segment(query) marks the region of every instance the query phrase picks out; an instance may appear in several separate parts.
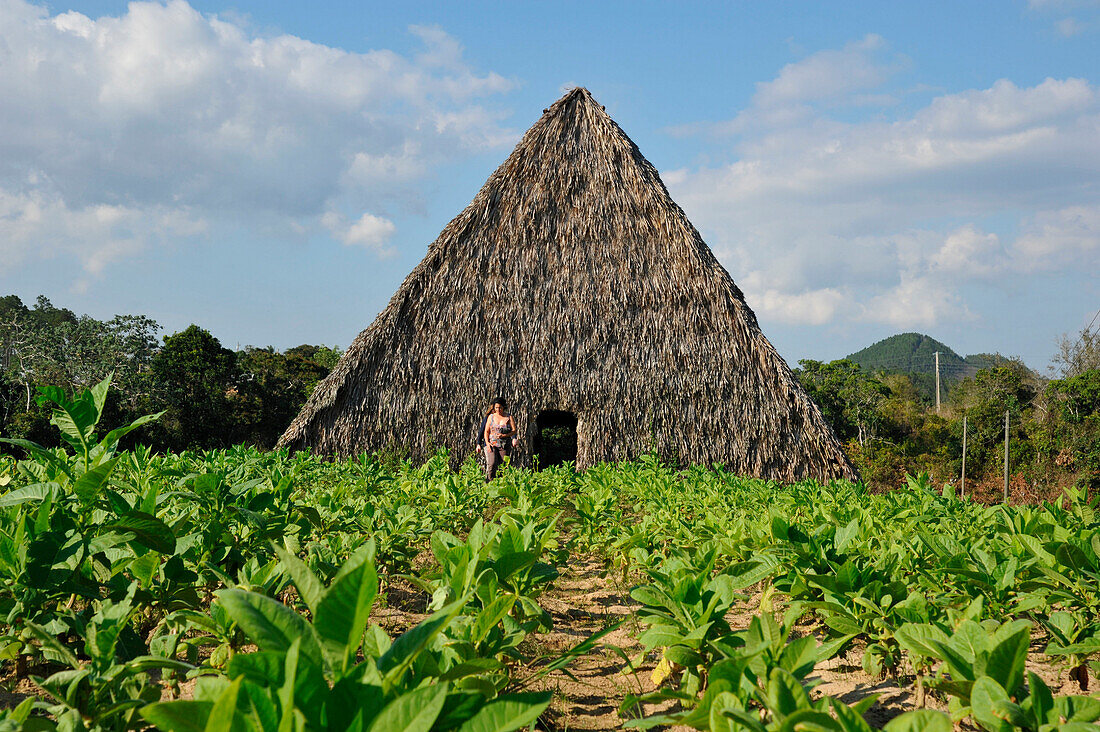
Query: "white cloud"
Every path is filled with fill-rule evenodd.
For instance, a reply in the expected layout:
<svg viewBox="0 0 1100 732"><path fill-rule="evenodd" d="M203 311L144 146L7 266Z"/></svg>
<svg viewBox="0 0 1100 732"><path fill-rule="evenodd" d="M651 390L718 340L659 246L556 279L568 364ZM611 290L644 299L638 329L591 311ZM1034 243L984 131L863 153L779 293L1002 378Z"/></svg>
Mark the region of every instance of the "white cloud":
<svg viewBox="0 0 1100 732"><path fill-rule="evenodd" d="M955 279L964 279L994 275L1005 267L1004 251L997 234L983 232L971 223L949 233L944 239L942 246L928 259L929 269L945 275L951 275Z"/></svg>
<svg viewBox="0 0 1100 732"><path fill-rule="evenodd" d="M73 11L52 16L42 7L17 0L0 3L0 199L7 208L0 226L17 227L22 235L1 245L8 261L76 252L102 252L80 257L89 273L150 243L164 217L204 221L204 225L255 220L289 232L316 230L326 210L362 210L382 192L398 205L415 205L415 184L440 165L509 142L514 133L501 127L502 115L484 107L480 100L509 91L516 83L495 73L478 73L464 61L460 44L440 28L412 27L424 50L410 57L383 48L358 54L287 35L257 36L240 20L202 14L183 0L160 3L133 2L122 16L93 19ZM382 253L384 241L362 219L350 228L355 243ZM36 218L35 206L49 205L52 216ZM117 221L95 220L96 212Z"/></svg>
<svg viewBox="0 0 1100 732"><path fill-rule="evenodd" d="M702 130L719 135L733 135L768 129L772 130L804 123L818 107L834 107L844 104L861 107L891 106L897 103L895 95L883 93L869 93L910 63L902 56L885 57L888 50L884 38L870 33L861 40L846 45L841 49L826 49L784 66L775 79L757 84L750 106L732 120L711 125L687 125L674 129L674 133L684 134Z"/></svg>
<svg viewBox="0 0 1100 732"><path fill-rule="evenodd" d="M1064 37L1072 37L1081 33L1085 30L1085 26L1079 21L1071 16L1060 20L1055 23L1056 30Z"/></svg>
<svg viewBox="0 0 1100 732"><path fill-rule="evenodd" d="M1100 90L1084 78L1049 79L1028 88L1003 79L986 88L937 95L912 112L846 122L862 94L891 93L889 66L875 60L886 43L872 37L835 52L821 52L782 69L774 81L761 84L751 106L732 121L694 131L711 132L717 127L740 135L730 142L734 163L671 171L664 175L667 185L765 319L812 324L850 320L887 323L903 328L935 325L947 314L971 313L966 295L969 284L1010 287L1012 277L1035 271L1081 271L1081 266L1100 266L1100 192L1094 184L1100 174ZM864 63L854 81L844 76L846 67Z"/></svg>
<svg viewBox="0 0 1100 732"><path fill-rule="evenodd" d="M929 328L947 320L970 320L975 318L965 303L938 278L922 276L918 277L904 277L898 284L882 293L872 296L865 304L860 320L891 325L896 328Z"/></svg>
<svg viewBox="0 0 1100 732"><path fill-rule="evenodd" d="M1025 272L1056 270L1068 267L1085 267L1095 272L1100 272L1100 205L1068 207L1060 210L1040 212L1027 221L1023 234L1014 242L1014 252L1019 269Z"/></svg>
<svg viewBox="0 0 1100 732"><path fill-rule="evenodd" d="M1061 15L1073 11L1075 15L1066 15L1054 21L1053 26L1055 32L1064 38L1073 38L1096 28L1098 18L1096 12L1100 7L1100 0L1029 0L1028 4L1029 10L1035 11L1037 18L1048 19L1053 12ZM1086 17L1083 21L1080 16Z"/></svg>
<svg viewBox="0 0 1100 732"><path fill-rule="evenodd" d="M888 75L888 69L874 60L873 54L885 48L885 41L879 36L871 34L857 42L851 43L839 50L828 49L816 53L800 61L786 65L774 80L757 84L754 105L760 107L773 107L809 101L834 100L839 96L860 90L877 87Z"/></svg>
<svg viewBox="0 0 1100 732"><path fill-rule="evenodd" d="M789 293L768 286L766 275L760 272L752 272L739 279L739 284L744 292L747 301L755 311L779 322L794 324L822 325L831 321L840 314L852 314L852 303L850 295L834 288L824 288L805 292Z"/></svg>
<svg viewBox="0 0 1100 732"><path fill-rule="evenodd" d="M200 217L185 209L157 206L139 208L121 205L99 204L72 206L59 197L36 190L20 193L11 193L0 189L0 252L6 265L13 267L31 256L66 256L80 261L84 272L97 276L109 264L119 259L141 253L148 243L195 236L206 232L207 223Z"/></svg>
<svg viewBox="0 0 1100 732"><path fill-rule="evenodd" d="M322 223L332 234L337 239L347 246L359 246L375 251L381 256L391 256L396 252L386 245L396 230L394 223L386 218L364 212L359 219L349 225L341 215L331 210L322 216Z"/></svg>

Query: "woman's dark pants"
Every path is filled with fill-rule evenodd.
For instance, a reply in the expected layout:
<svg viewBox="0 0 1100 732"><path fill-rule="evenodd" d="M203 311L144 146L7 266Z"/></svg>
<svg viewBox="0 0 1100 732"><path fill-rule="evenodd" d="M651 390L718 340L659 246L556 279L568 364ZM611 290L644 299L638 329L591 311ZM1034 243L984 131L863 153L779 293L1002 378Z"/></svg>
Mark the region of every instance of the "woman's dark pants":
<svg viewBox="0 0 1100 732"><path fill-rule="evenodd" d="M496 477L497 471L504 459L510 456L511 447L490 447L486 457L486 481L491 481Z"/></svg>

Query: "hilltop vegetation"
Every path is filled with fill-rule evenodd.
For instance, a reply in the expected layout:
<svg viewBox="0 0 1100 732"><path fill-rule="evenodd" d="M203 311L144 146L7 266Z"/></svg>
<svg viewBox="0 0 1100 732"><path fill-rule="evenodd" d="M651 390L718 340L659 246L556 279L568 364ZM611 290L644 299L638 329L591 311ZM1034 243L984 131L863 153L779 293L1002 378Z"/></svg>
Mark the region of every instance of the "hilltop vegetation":
<svg viewBox="0 0 1100 732"><path fill-rule="evenodd" d="M972 377L980 370L1005 365L1010 359L997 354L974 354L963 357L941 342L926 335L915 333L904 333L889 337L850 355L845 358L857 364L864 370L871 373L907 374L922 399L930 403L935 402L935 353L940 352L941 395L946 393L953 385L968 377Z"/></svg>

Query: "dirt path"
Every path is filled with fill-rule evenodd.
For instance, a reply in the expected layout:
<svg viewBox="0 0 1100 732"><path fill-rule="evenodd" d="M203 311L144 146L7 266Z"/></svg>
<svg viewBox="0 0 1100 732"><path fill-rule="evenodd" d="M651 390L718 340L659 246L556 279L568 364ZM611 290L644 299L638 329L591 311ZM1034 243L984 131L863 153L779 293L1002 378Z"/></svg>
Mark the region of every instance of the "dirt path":
<svg viewBox="0 0 1100 732"><path fill-rule="evenodd" d="M576 660L570 667L571 675L559 672L551 674L536 687L556 693L544 721L547 730L594 730L619 729L626 720L617 714L626 695L648 693L656 689L650 677L657 660L655 656L637 662L635 671L628 671L627 658L637 659L643 648L635 639L643 629L634 624L633 614L639 606L629 596L630 585L604 575L604 563L593 558L571 557L553 588L539 599L552 616L555 624L551 633L538 636L537 653L563 652L593 634L623 620L622 625L603 639L604 646L617 646L617 651L603 648ZM916 708L912 679L877 679L865 674L860 664L862 648L855 648L844 655L819 664L809 680L816 684L811 696L829 695L851 705L874 694L879 697L864 717L873 727L880 728L899 714ZM1041 676L1055 694L1080 693L1058 668L1041 662L1041 648L1033 646L1027 669ZM757 597L726 616L734 631L746 628L755 611ZM946 701L930 694L926 698L926 707L946 711ZM665 710L648 704L644 714L651 715Z"/></svg>
<svg viewBox="0 0 1100 732"><path fill-rule="evenodd" d="M622 624L602 639L603 647L576 660L569 668L570 673L556 672L541 681L537 688L554 691L555 697L545 718L548 728L558 730L599 730L620 728L624 720L617 713L627 695L647 693L656 688L643 668L638 671L628 671L628 659L640 653L643 647L634 639L640 631L633 621L637 604L629 596L629 589L602 575L604 567L602 562L591 558L571 557L570 562L559 570L563 573L551 591L540 597L540 603L552 616L555 625L550 633L540 635L537 642L542 653L560 653L576 645L595 633L617 624Z"/></svg>

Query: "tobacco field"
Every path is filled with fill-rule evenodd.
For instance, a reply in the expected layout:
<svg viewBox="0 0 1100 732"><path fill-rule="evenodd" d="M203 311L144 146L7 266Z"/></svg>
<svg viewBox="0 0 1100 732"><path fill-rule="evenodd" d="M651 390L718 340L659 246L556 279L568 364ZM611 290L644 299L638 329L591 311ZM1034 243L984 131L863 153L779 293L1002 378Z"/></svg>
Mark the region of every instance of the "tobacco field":
<svg viewBox="0 0 1100 732"><path fill-rule="evenodd" d="M5 708L0 713L0 730L453 730L584 729L566 713L561 683L594 655L613 659L615 727L754 731L1095 730L1100 713L1095 680L1100 671L1100 525L1095 498L1071 487L1057 503L991 507L962 499L920 475L882 494L848 482L780 484L740 477L716 468L671 469L653 458L575 472L567 465L537 472L508 468L489 485L471 458L455 473L444 453L420 466L379 455L340 461L248 449L155 454L145 448L119 449L119 441L155 416L110 431L99 423L109 386L106 381L74 399L54 387L39 389L66 446L48 450L22 440L6 441L0 461L0 652ZM603 615L599 628L572 633L568 645L543 642L569 616L555 609L571 598L559 588L581 562L598 567L598 583L621 590L621 612ZM878 696L831 695L820 689L820 669L839 663L869 681L885 679L912 692L910 709L871 718Z"/></svg>

